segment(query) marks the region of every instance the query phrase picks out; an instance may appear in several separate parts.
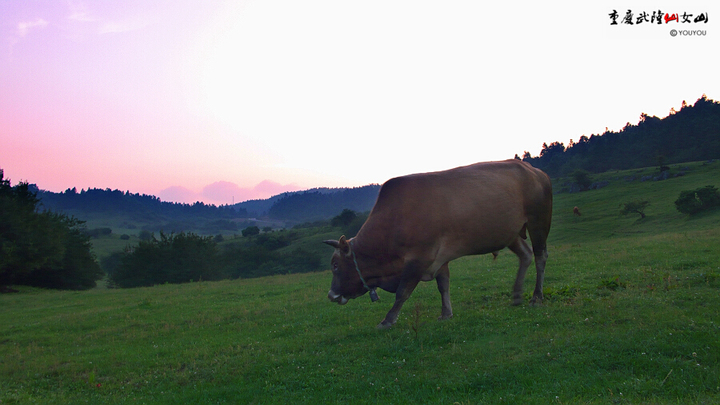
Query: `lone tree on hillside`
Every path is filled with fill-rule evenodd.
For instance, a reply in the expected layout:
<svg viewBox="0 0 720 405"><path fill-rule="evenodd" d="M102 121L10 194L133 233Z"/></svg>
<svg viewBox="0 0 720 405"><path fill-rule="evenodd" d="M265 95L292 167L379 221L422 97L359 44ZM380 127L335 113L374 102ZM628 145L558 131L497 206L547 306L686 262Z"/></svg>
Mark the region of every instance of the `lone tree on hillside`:
<svg viewBox="0 0 720 405"><path fill-rule="evenodd" d="M640 214L642 220L647 216L644 213L645 208L649 205L649 201L642 201L636 200L638 201L633 201L626 203L621 204L623 207L620 212L622 215L627 216L628 214L635 213Z"/></svg>

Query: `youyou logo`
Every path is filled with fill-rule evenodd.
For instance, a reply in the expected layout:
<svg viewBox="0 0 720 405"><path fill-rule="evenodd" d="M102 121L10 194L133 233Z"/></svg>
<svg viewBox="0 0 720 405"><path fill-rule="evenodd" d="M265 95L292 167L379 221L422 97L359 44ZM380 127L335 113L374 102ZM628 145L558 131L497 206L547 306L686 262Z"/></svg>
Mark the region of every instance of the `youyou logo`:
<svg viewBox="0 0 720 405"><path fill-rule="evenodd" d="M708 31L704 30L681 30L671 29L669 34L673 37L680 36L706 36Z"/></svg>

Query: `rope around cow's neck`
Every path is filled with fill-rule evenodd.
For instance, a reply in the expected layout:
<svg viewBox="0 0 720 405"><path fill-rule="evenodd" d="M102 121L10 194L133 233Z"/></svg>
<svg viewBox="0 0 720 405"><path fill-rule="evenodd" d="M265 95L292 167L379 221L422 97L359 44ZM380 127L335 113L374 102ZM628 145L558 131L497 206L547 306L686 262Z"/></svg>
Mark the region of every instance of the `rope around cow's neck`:
<svg viewBox="0 0 720 405"><path fill-rule="evenodd" d="M352 242L350 242L351 250L356 270L363 284L363 285L369 293L372 302L376 302L379 298L374 288L371 289L367 284L361 273L356 257L354 249L352 247Z"/></svg>

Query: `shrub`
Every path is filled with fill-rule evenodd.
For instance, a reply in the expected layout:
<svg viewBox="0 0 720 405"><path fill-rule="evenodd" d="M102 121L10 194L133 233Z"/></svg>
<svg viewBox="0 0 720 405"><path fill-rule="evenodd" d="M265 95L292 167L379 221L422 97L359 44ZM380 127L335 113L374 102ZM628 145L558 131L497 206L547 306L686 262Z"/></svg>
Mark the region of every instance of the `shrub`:
<svg viewBox="0 0 720 405"><path fill-rule="evenodd" d="M675 202L676 208L679 212L692 215L715 207L720 206L720 193L712 184L704 187L693 190L687 190L680 193L679 197Z"/></svg>
<svg viewBox="0 0 720 405"><path fill-rule="evenodd" d="M247 237L257 235L260 233L260 229L256 226L251 226L242 230L241 232L244 237Z"/></svg>
<svg viewBox="0 0 720 405"><path fill-rule="evenodd" d="M269 250L276 250L290 245L291 241L289 237L286 233L265 233L257 236L255 240L255 244L263 247Z"/></svg>
<svg viewBox="0 0 720 405"><path fill-rule="evenodd" d="M192 233L166 234L160 231L160 240L154 237L150 240L140 241L137 246L126 248L120 263L111 276L111 282L120 287L128 287L149 286L165 283L179 283L203 280L218 280L222 278L219 268L219 260L217 246L213 237L203 237Z"/></svg>

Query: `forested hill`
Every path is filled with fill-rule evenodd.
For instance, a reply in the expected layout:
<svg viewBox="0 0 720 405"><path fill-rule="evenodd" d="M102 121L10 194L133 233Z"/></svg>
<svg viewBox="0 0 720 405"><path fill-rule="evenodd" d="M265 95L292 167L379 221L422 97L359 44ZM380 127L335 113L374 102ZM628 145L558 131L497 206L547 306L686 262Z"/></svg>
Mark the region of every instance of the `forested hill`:
<svg viewBox="0 0 720 405"><path fill-rule="evenodd" d="M268 214L270 218L299 221L327 219L339 214L344 208L360 212L370 211L373 206L380 189L380 185L368 185L362 187L337 189L332 192L325 190L313 190L287 195L277 201L270 207Z"/></svg>
<svg viewBox="0 0 720 405"><path fill-rule="evenodd" d="M333 218L345 208L360 212L369 211L372 207L379 191L380 185L370 185L353 188L320 188L299 192L285 193L263 200L256 200L239 203L233 206L225 205L219 207L198 202L191 204L164 202L157 197L150 195L133 194L127 191L104 189L91 189L78 191L74 188L58 193L40 190L35 185L30 185L31 189L37 193L42 209L58 212L116 214L130 214L134 219L146 221L169 220L180 221L201 218L217 220L224 220L236 218L269 217L273 219L299 222Z"/></svg>
<svg viewBox="0 0 720 405"><path fill-rule="evenodd" d="M34 187L43 209L63 212L72 210L89 213L130 213L139 217L150 217L157 216L178 218L189 217L202 217L220 219L242 218L247 216L247 211L235 209L230 206L220 206L210 205L199 202L192 204L186 204L161 201L158 197L142 194L135 194L118 190L102 189L91 189L78 191L74 188L58 193L40 190Z"/></svg>
<svg viewBox="0 0 720 405"><path fill-rule="evenodd" d="M607 131L601 135L581 136L577 142L571 141L567 147L559 142L544 144L539 156L533 158L527 151L521 159L543 170L552 177L569 175L578 170L583 170L593 173L598 173L610 170L619 170L720 158L720 103L712 100L703 95L694 105L688 105L683 101L682 108L678 111L671 110L671 114L662 119L642 113L638 124L634 125L629 123L619 132Z"/></svg>

